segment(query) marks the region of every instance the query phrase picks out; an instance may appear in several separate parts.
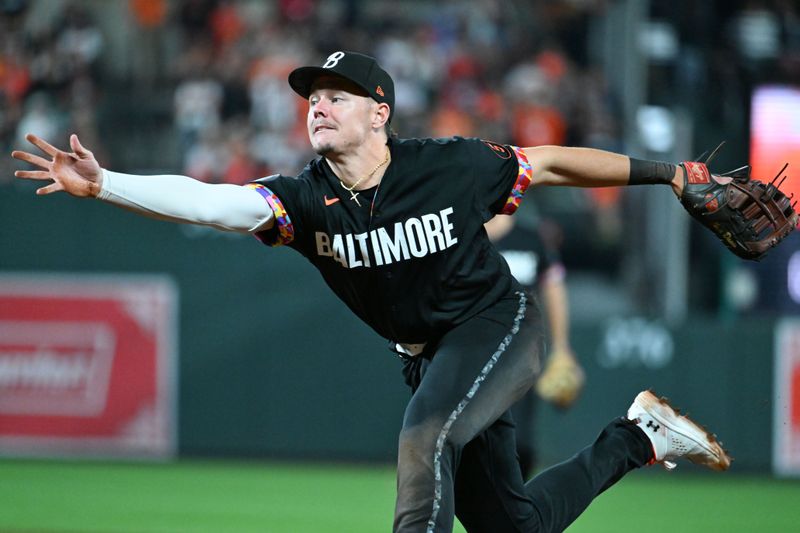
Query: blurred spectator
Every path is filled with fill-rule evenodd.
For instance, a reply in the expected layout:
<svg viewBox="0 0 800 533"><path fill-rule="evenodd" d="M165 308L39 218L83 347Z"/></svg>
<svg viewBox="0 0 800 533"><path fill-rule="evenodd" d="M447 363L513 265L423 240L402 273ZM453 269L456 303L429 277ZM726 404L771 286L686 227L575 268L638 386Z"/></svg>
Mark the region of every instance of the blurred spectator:
<svg viewBox="0 0 800 533"><path fill-rule="evenodd" d="M289 129L301 118L297 112L297 96L288 85L286 81L288 74L295 66L294 62L284 60L278 56L268 56L253 65L249 83L249 93L252 104L251 115L251 122L257 128L272 131L284 131Z"/></svg>
<svg viewBox="0 0 800 533"><path fill-rule="evenodd" d="M177 21L186 47L193 47L198 41L205 42L210 39L210 21L217 4L217 0L181 0L179 5Z"/></svg>
<svg viewBox="0 0 800 533"><path fill-rule="evenodd" d="M31 78L29 69L26 63L27 57L20 48L20 43L6 35L3 41L3 50L0 56L0 90L5 101L8 106L14 106L18 105L29 91L31 84Z"/></svg>
<svg viewBox="0 0 800 533"><path fill-rule="evenodd" d="M167 0L129 0L129 10L133 20L138 43L137 49L133 56L133 60L135 64L135 77L137 81L150 86L157 82L163 74L167 60L166 46L164 44L164 27L167 22L169 11Z"/></svg>
<svg viewBox="0 0 800 533"><path fill-rule="evenodd" d="M206 42L195 42L182 58L180 68L183 73L183 78L177 85L174 95L174 109L175 123L180 139L180 144L183 154L188 153L204 132L216 133L221 124L221 111L223 102L224 90L221 82L211 71L213 60L212 50Z"/></svg>
<svg viewBox="0 0 800 533"><path fill-rule="evenodd" d="M210 16L209 23L211 32L215 46L219 49L224 49L239 40L245 29L245 25L239 13L238 3L230 0L223 0L220 4L216 6Z"/></svg>
<svg viewBox="0 0 800 533"><path fill-rule="evenodd" d="M228 159L228 154L221 135L218 128L209 128L198 131L198 136L186 152L183 173L198 180L213 183L218 183L222 182Z"/></svg>
<svg viewBox="0 0 800 533"><path fill-rule="evenodd" d="M396 116L415 118L422 116L429 108L430 104L429 95L437 73L442 67L441 59L431 45L428 27L423 26L415 32L412 38L392 35L379 41L375 48L375 54L380 63L391 73L395 82L396 99L395 104L395 111Z"/></svg>
<svg viewBox="0 0 800 533"><path fill-rule="evenodd" d="M560 145L565 144L567 125L564 117L555 105L556 92L557 88L554 79L550 78L540 66L532 63L524 63L517 66L508 73L505 85L505 93L508 101L512 108L512 120L511 124L512 142L519 146Z"/></svg>
<svg viewBox="0 0 800 533"><path fill-rule="evenodd" d="M431 119L431 136L436 137L444 137L459 136L470 137L476 135L474 124L471 115L465 112L454 105L449 105L446 103L435 111Z"/></svg>
<svg viewBox="0 0 800 533"><path fill-rule="evenodd" d="M30 133L43 136L48 135L50 139L63 137L66 122L66 118L63 111L58 108L54 103L51 96L43 92L38 92L31 95L25 102L25 108L17 126L15 140L15 146L25 146L25 134Z"/></svg>
<svg viewBox="0 0 800 533"><path fill-rule="evenodd" d="M762 0L750 0L745 7L732 21L733 36L738 53L747 61L755 63L776 59L780 53L780 30L779 21L776 13L768 8L766 2Z"/></svg>
<svg viewBox="0 0 800 533"><path fill-rule="evenodd" d="M82 71L93 66L102 51L103 45L103 37L99 29L93 22L87 10L83 6L72 4L65 9L62 25L56 43L56 48L61 60L69 63L72 70L78 72Z"/></svg>
<svg viewBox="0 0 800 533"><path fill-rule="evenodd" d="M251 181L256 177L260 177L264 175L264 166L257 163L251 154L249 143L249 131L245 128L246 124L243 123L239 124L230 124L234 129L228 133L227 151L228 153L227 163L223 172L223 182L242 185Z"/></svg>

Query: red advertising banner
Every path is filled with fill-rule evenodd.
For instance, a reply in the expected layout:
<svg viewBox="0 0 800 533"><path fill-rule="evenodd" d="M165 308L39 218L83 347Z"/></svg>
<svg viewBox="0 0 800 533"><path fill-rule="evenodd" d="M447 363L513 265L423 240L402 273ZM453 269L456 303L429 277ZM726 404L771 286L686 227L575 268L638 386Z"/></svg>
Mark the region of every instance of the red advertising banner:
<svg viewBox="0 0 800 533"><path fill-rule="evenodd" d="M774 373L774 392L773 467L776 474L784 476L800 476L800 319L785 319L778 324L776 332L776 343Z"/></svg>
<svg viewBox="0 0 800 533"><path fill-rule="evenodd" d="M753 176L763 181L770 181L777 175L783 165L787 162L790 177L780 186L787 196L793 194L795 198L800 197L800 180L796 179L797 168L800 167L800 86L776 85L767 85L756 88L753 93L751 104L751 116L750 161Z"/></svg>
<svg viewBox="0 0 800 533"><path fill-rule="evenodd" d="M177 289L167 277L4 275L0 277L0 455L132 457L169 458L176 452L177 344Z"/></svg>

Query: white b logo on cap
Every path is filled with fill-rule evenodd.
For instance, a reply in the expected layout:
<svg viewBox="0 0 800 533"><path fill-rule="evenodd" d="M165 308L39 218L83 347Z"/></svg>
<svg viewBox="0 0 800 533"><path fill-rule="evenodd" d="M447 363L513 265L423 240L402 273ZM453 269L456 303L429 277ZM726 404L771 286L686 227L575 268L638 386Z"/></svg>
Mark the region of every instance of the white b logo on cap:
<svg viewBox="0 0 800 533"><path fill-rule="evenodd" d="M326 61L321 68L332 68L337 65L340 60L345 56L345 52L337 51L329 56Z"/></svg>

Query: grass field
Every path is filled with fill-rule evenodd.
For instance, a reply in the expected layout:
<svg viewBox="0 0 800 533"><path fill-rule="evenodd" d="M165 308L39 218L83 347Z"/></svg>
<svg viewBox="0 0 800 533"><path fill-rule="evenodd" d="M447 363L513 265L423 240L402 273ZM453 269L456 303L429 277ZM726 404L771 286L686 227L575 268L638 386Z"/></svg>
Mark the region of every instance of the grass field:
<svg viewBox="0 0 800 533"><path fill-rule="evenodd" d="M84 532L135 533L164 532L374 533L390 531L394 494L394 471L388 467L267 463L183 461L169 464L146 464L0 460L0 533ZM706 475L657 472L635 472L599 498L568 531L572 533L625 533L740 532L777 533L800 532L800 482L727 474Z"/></svg>

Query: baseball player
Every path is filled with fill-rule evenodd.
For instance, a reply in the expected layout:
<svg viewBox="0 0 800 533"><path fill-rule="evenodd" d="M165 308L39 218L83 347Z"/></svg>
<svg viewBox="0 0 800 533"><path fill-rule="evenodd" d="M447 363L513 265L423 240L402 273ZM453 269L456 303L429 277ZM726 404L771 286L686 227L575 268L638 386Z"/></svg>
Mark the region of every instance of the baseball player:
<svg viewBox="0 0 800 533"><path fill-rule="evenodd" d="M534 424L537 406L537 395L561 409L571 407L582 389L586 377L572 350L569 339L569 317L565 271L557 248L541 235L539 229L528 228L516 222L516 216L498 215L485 224L488 237L507 262L512 275L528 291L537 291L542 301L549 333L549 345L545 368L536 385L511 407L511 411L515 426L517 450L523 475L528 476L533 474L536 461L536 449L534 435Z"/></svg>
<svg viewBox="0 0 800 533"><path fill-rule="evenodd" d="M338 50L318 65L298 68L289 75L290 86L309 103L307 122L310 144L319 156L294 177L275 174L244 186L202 183L183 176L132 176L101 168L90 151L72 134L68 153L33 135L27 137L45 156L17 150L11 156L39 168L15 171L17 177L50 182L36 191L42 195L63 191L78 197L90 197L156 218L251 234L266 245L290 247L311 261L337 296L374 331L391 342L404 359L404 373L413 390L400 430L394 532L448 532L456 515L469 532L562 531L602 492L632 469L657 462L670 467L682 457L717 470L727 469L730 459L715 438L647 390L637 395L625 416L611 421L594 442L569 459L525 483L515 456L514 430L507 409L532 386L541 369L542 320L537 305L510 273L507 264L490 242L482 225L497 213L514 214L528 189L543 186L606 186L649 183L670 185L677 194L684 188L682 166L642 161L600 150L546 146L523 148L474 139L397 139L388 134L395 99L393 80L372 57Z"/></svg>

